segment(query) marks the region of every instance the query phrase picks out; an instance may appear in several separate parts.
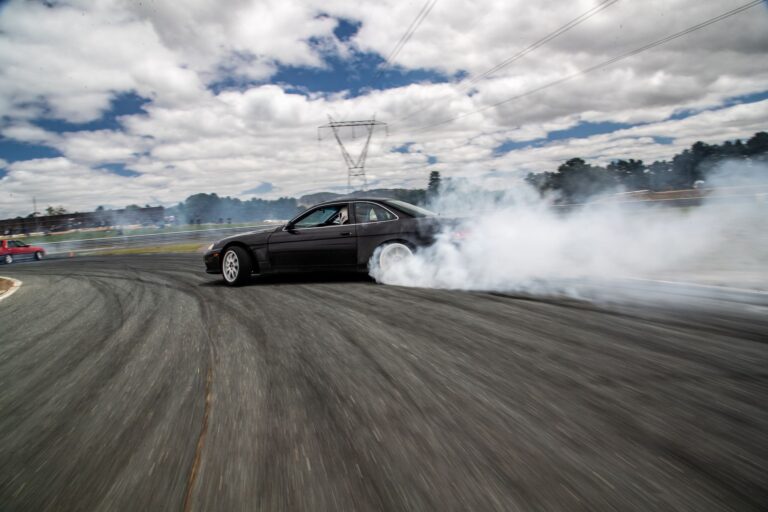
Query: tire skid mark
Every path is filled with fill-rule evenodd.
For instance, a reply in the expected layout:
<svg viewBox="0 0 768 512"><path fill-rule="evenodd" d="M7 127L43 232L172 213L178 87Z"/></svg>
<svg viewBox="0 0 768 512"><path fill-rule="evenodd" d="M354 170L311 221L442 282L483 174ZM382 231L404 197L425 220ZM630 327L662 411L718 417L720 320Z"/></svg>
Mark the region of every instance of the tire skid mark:
<svg viewBox="0 0 768 512"><path fill-rule="evenodd" d="M334 283L296 283L289 286L254 286L236 290L215 286L190 270L192 259L151 258L144 264L119 265L114 274L90 273L80 276L86 293L113 291L120 296L101 299L123 316L136 314L134 301L156 303L158 310L182 296L195 301L183 313L200 332L180 346L194 352L192 384L183 408L190 412L185 435L170 457L178 462L174 491L165 497L186 511L206 508L206 485L217 462L229 462L218 449L220 411L228 412L226 389L213 391L213 378L237 377L228 364L231 346L222 344L229 329L245 330L267 370L254 378L264 380L266 416L259 420L279 430L282 423L269 423L269 416L285 407L286 396L327 434L311 429L292 434L277 430L277 439L259 438L255 453L259 467L251 487L233 487L233 509L305 504L301 497L310 487L280 488L282 482L270 464L290 469L285 450L298 437L321 444L313 454L360 463L357 508L439 508L440 497L457 498L445 489L431 489L410 478L409 464L429 464L429 457L403 465L402 474L383 474L380 458L388 452L375 452L378 462L369 454L366 433L359 430L377 419L356 404L355 378L340 378L335 366L339 359L357 363L383 384L377 392L390 403L412 409L392 421L416 421L448 439L475 426L459 415L445 417L443 409L430 408L453 399L468 417L494 414L487 422L500 428L489 442L475 434L462 440L479 453L471 460L483 462L477 471L525 508L545 508L539 494L525 495L532 482L511 470L502 450L494 450L512 430L503 423L509 411L521 405L512 392L507 397L500 376L511 373L508 383L538 383L544 396L569 396L565 413L539 408L530 425L573 411L584 417L595 417L579 427L598 428L616 447L643 446L640 463L651 455L730 502L731 506L758 510L768 497L759 472L764 458L738 459L746 448L761 449L765 444L734 441L715 430L716 437L739 449L728 456L694 446L689 439L657 430L628 405L641 402L631 395L627 404L620 400L642 372L603 372L598 364L577 365L583 357L600 352L606 361L641 358L642 369L660 356L680 362L680 373L665 367L650 374L656 379L644 385L651 391L670 388L657 399L684 397L686 383L705 382L720 396L730 389L711 380L751 386L757 408L767 374L752 361L730 357L718 364L724 342L753 350L745 328L733 331L718 319L714 331L724 340L708 343L706 321L699 326L689 311L682 319L626 314L544 302L476 294L352 285L341 288ZM97 474L83 453L75 457L83 473L72 472L71 481L59 485L67 500L79 509L109 508L110 500L93 503L82 484L88 474L108 479L109 473ZM538 461L559 443L523 431L520 460ZM563 458L564 468L538 465L539 482L565 482L560 475L573 475L578 467ZM158 390L145 400L150 407L165 395L177 393L170 373L156 383ZM50 486L26 504L29 509L53 508ZM142 422L138 417L122 431L146 432L161 416ZM716 403L692 405L712 415L732 412ZM441 319L440 324L414 321L416 304L421 314ZM422 385L414 392L399 376L416 376ZM670 427L685 427L688 416L670 416ZM464 473L460 486L471 489L473 473ZM21 317L22 307L1 316L8 319ZM490 396L489 402L465 401L470 396ZM445 397L426 394L435 389L449 390ZM382 308L389 303L405 302L406 308ZM325 340L306 335L308 330L327 335ZM404 481L406 495L390 485ZM339 489L332 485L317 490L331 493ZM411 359L410 354L429 355L429 359ZM114 441L115 446L131 442L128 437ZM587 369L597 369L596 376L584 377ZM95 458L109 459L109 448ZM372 330L361 337L360 324ZM731 418L716 425L737 425ZM314 307L308 315L302 312L304 305ZM253 488L259 489L255 501L250 500ZM407 343L395 345L392 339L407 339ZM435 472L429 482L442 482ZM120 498L133 499L120 488ZM570 328L558 333L552 325ZM552 485L552 495L564 496ZM221 363L215 349L223 349ZM448 453L455 461L459 451ZM285 382L296 386L286 391ZM712 506L723 502L700 502ZM430 363L443 366L439 372Z"/></svg>
<svg viewBox="0 0 768 512"><path fill-rule="evenodd" d="M209 419L212 400L212 395L213 373L212 366L209 365L206 376L205 395L205 403L201 429L196 446L194 459L187 478L186 490L184 499L183 510L185 512L192 510L192 496L196 483L200 468L203 449L204 449L209 425Z"/></svg>
<svg viewBox="0 0 768 512"><path fill-rule="evenodd" d="M567 305L562 309L575 311L584 310L596 315L589 325L578 328L612 337L619 331L611 322L599 322L601 317L617 318L637 326L632 332L652 329L657 332L667 329L689 339L693 339L696 333L700 331L704 342L709 331L704 327L693 325L681 325L671 319L661 318L643 318L637 315L632 315L592 306ZM655 357L659 354L688 362L693 361L719 373L732 373L722 365L723 361L721 356L703 351L699 348L692 349L695 345L655 341L653 336L635 337L632 344L627 344L614 350L624 351L627 347L640 348L649 356ZM526 322L525 328L532 333L548 336L552 333L547 322ZM546 321L547 318L541 310L531 308L526 302L519 303L511 298L509 303L518 307L526 307L529 315L534 315ZM579 340L577 336L567 335L561 337L559 341L581 346L589 350L589 345ZM510 321L502 313L485 311L485 317L496 319L498 324L502 325ZM439 303L458 312L464 307L455 303L455 299L449 300L430 300L430 302ZM429 332L429 326L411 323L409 333ZM343 302L359 310L359 305L345 295L334 299L337 303ZM390 318L394 323L399 319L396 313L377 311L380 316ZM497 334L486 330L482 325L474 325L475 332L485 332L494 338ZM528 301L529 304L540 303L547 307L557 308L557 304L552 304L547 301ZM524 343L519 347L524 350L538 350L528 343ZM416 295L423 290L404 289L405 293ZM742 343L746 340L730 333L734 340ZM462 350L468 348L462 343L456 343L456 348ZM477 311L482 306L465 306ZM476 294L481 298L488 298L487 294ZM324 293L315 289L313 293ZM574 316L565 320L578 318ZM449 320L451 315L445 315Z"/></svg>
<svg viewBox="0 0 768 512"><path fill-rule="evenodd" d="M314 364L308 357L304 349L296 352L299 363L299 368L313 368L318 375L313 376L307 372L303 372L298 376L304 387L315 400L311 401L322 411L323 415L336 432L345 432L347 443L337 442L337 448L342 455L343 459L357 464L363 484L368 491L367 496L373 502L368 505L374 505L377 510L406 510L408 502L401 496L392 492L392 488L376 477L378 470L377 462L366 454L365 448L353 441L354 436L349 427L344 421L342 411L349 413L354 418L357 425L365 425L365 420L343 392L334 383L333 377L320 365ZM429 497L421 493L423 498Z"/></svg>
<svg viewBox="0 0 768 512"><path fill-rule="evenodd" d="M366 490L364 494L368 501L368 508L380 510L404 510L408 504L398 493L394 493L376 477L378 469L377 463L368 455L364 446L354 440L355 436L346 423L343 411L353 417L356 424L365 424L365 420L345 393L335 384L333 376L321 365L314 363L309 345L298 344L276 348L265 333L263 327L259 326L262 336L258 337L269 369L281 368L276 372L291 382L301 383L300 388L312 399L307 400L307 407L317 411L318 419L324 419L331 427L331 431L345 433L344 442L336 440L336 452L343 454L343 459L357 466L362 484ZM405 400L418 409L417 405L406 389L398 385L394 378L380 365L371 352L355 341L354 336L346 327L331 323L330 327L340 335L344 342L355 348L375 369L378 375L394 389L381 388L395 400ZM242 325L247 325L254 321L253 313L240 302L232 302L230 311ZM258 483L257 497L262 507L266 504L267 482L262 478ZM290 366L286 360L274 360L274 353L290 351L294 360ZM275 389L274 378L269 378L266 383L268 397L279 395L280 391ZM332 310L322 304L312 303L319 309L313 313L325 318L323 312ZM417 491L423 503L431 503L429 495L418 488L412 490ZM271 452L262 459L262 466L276 454ZM264 320L271 320L270 315L255 307L265 316ZM279 402L271 403L266 407L280 407ZM302 293L313 294L303 286ZM305 368L312 368L313 372L306 372ZM263 467L261 473L268 473Z"/></svg>
<svg viewBox="0 0 768 512"><path fill-rule="evenodd" d="M89 374L89 378L93 385L71 402L69 408L74 411L83 411L87 403L93 403L109 381L113 379L123 367L126 360L139 349L139 343L123 343L110 350L110 360L103 363L96 372ZM78 373L83 365L98 352L105 351L108 346L117 336L117 330L109 329L93 343L89 350L81 350L76 359L72 360L66 368L66 374ZM109 297L112 301L117 303L121 313L121 327L125 323L125 313L117 293L106 284L94 280L90 283L101 293L103 298ZM66 420L37 441L37 446L44 446L70 428L70 424L77 420L77 416ZM159 311L155 309L145 320L134 333L135 339L144 339L146 333L150 331L155 319L159 316ZM49 386L43 381L26 390L24 394L36 396ZM12 415L28 405L24 402L20 402L13 407L5 411Z"/></svg>
<svg viewBox="0 0 768 512"><path fill-rule="evenodd" d="M356 341L354 332L350 332L346 329L342 329L340 333L345 341L357 349L400 397L406 400L414 410L426 418L431 417L431 412L425 408L423 404L413 396L411 391L391 376L379 362L373 352L360 343ZM511 476L500 459L498 453L485 446L481 448L485 454L484 460L499 483L506 488L514 489L517 495L523 497L530 502L532 496L521 482ZM418 375L425 388L436 389L444 389L444 382L422 369L418 364L406 357L402 357L399 362L411 368L413 375ZM330 379L325 378L321 380L334 394L336 400L346 402L344 395L335 390L335 387L329 385ZM421 498L432 506L437 506L430 502L430 496L418 487L414 487L412 491L419 491ZM374 473L373 468L367 463L363 474ZM320 296L325 293L314 289L311 293ZM320 395L320 389L317 385L313 385L313 389ZM348 405L345 410L355 411L354 407ZM341 423L337 423L336 428L341 430ZM399 509L403 507L390 507L385 509ZM362 312L356 310L357 315Z"/></svg>
<svg viewBox="0 0 768 512"><path fill-rule="evenodd" d="M201 428L195 447L194 457L188 473L184 496L183 511L187 512L193 509L193 496L202 463L203 452L205 448L213 400L213 393L214 367L218 360L218 356L212 332L212 327L209 310L209 305L202 293L190 282L186 288L180 285L172 285L168 282L158 284L157 280L144 279L137 277L136 282L167 287L193 299L196 303L200 312L200 319L208 346L208 361L204 394L204 409ZM178 279L178 276L169 276L170 272L166 270L157 270L152 273L168 279ZM147 271L128 265L125 269L131 271L137 276Z"/></svg>
<svg viewBox="0 0 768 512"><path fill-rule="evenodd" d="M87 404L96 402L102 391L124 366L125 361L138 349L139 343L121 343L109 352L109 357L95 373L90 373L88 379L94 385L88 386L87 391L68 404L68 409L76 413L87 411ZM119 326L104 326L104 335L95 340L95 347L102 352L116 337L125 324L127 312L121 296L131 292L120 287L110 286L104 278L84 279L86 285L96 291L105 311L120 311L118 316ZM35 453L33 461L45 453L44 446L56 446L56 440L74 431L75 422L79 421L77 415L70 418L66 418L44 431L41 436L28 446L29 451ZM94 496L82 493L89 480L88 473L77 472L62 489L57 496L43 495L38 496L40 509L53 507L52 499L60 500L75 496L86 503ZM114 446L123 445L121 440L135 430L145 431L158 422L159 416L151 415L139 415L124 427L114 439ZM75 374L87 359L94 356L93 347L90 349L77 352L75 361L58 372L62 375ZM144 340L160 310L154 310L134 333L136 338ZM167 395L172 386L172 381L168 377L152 394L147 402L152 403ZM93 463L95 456L86 450L80 463ZM118 460L127 460L125 453L114 451L111 457L118 456ZM144 300L143 290L139 289L140 296L131 301L131 305ZM38 395L33 388L28 394ZM85 510L94 507L85 505ZM25 403L19 402L17 408ZM116 462L117 467L124 465ZM41 389L40 384L33 385Z"/></svg>
<svg viewBox="0 0 768 512"><path fill-rule="evenodd" d="M752 506L758 505L753 493L759 489L750 488L750 483L736 483L727 478L727 471L720 468L702 470L706 463L691 450L644 427L629 414L613 402L609 394L605 390L570 376L572 374L561 374L533 365L527 368L518 367L517 372L535 375L537 380L545 381L557 388L568 390L578 389L575 400L580 401L587 410L591 408L600 416L606 419L606 429L616 429L620 436L625 428L629 432L624 434L639 443L654 446L670 460L680 463L711 485L719 483L720 487L732 497ZM695 359L703 363L709 363L708 358L696 357L687 350L669 348L660 343L643 340L655 352L679 356L688 355L689 359ZM409 366L432 388L440 388L445 384L428 372L421 372L419 366L405 357L402 362ZM717 365L716 370L726 378L734 378L745 377L740 373L734 373ZM507 476L494 457L486 457L497 475ZM493 382L485 383L482 373L474 376L475 384L492 389ZM600 325L590 325L591 330L601 332L613 332L613 328ZM346 303L360 309L349 297L339 297L336 302ZM504 483L513 488L524 490L516 482L506 479ZM325 290L314 289L308 294L319 296L326 294ZM567 360L559 360L559 364L567 363ZM501 401L506 403L505 397L500 397ZM595 314L604 312L598 309ZM749 378L758 378L756 374ZM634 320L633 316L625 319ZM663 326L665 322L657 322ZM684 335L685 331L678 333Z"/></svg>
<svg viewBox="0 0 768 512"><path fill-rule="evenodd" d="M90 344L87 350L78 345L73 345L69 349L61 350L54 359L49 362L46 368L55 368L61 375L75 373L96 353L103 350L115 336L115 329L109 329L105 327L102 334ZM128 355L135 349L134 345L125 344L118 350L113 352L110 364L105 364L93 377L95 382L105 382L115 374L120 364L119 360ZM120 302L109 287L95 281L90 281L88 284L99 293L99 297L106 303L110 300ZM43 380L37 379L29 383L29 387L21 389L23 395L37 396L50 386ZM16 405L9 407L5 412L10 415L14 414L25 408L30 404L20 400ZM78 398L74 403L81 404L87 402L87 397L95 396L96 391L92 390ZM48 335L61 330L61 323L52 328L37 337L44 340ZM146 329L150 321L154 319L156 312L149 317L144 325ZM89 304L77 311L83 310L99 299L92 299ZM17 358L32 348L18 351ZM59 365L59 360L69 360L66 365ZM121 315L120 321L124 320ZM105 379L105 375L110 376Z"/></svg>

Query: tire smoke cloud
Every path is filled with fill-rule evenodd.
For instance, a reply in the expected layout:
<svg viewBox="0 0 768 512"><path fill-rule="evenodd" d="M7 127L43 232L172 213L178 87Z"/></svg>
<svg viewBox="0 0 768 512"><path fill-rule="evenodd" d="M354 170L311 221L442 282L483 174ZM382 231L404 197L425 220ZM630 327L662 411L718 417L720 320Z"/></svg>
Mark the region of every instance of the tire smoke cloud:
<svg viewBox="0 0 768 512"><path fill-rule="evenodd" d="M716 278L719 284L756 286L768 284L768 196L768 165L725 161L712 172L704 185L709 192L699 206L673 207L654 202L622 203L617 195L595 197L587 204L575 206L558 206L554 197L543 197L525 184L503 192L490 192L468 181L452 181L431 204L431 209L444 218L458 221L448 223L432 246L418 250L414 255L385 270L373 265L370 274L380 283L404 286L510 292L549 295L578 295L575 285L586 282L631 278L711 281Z"/></svg>

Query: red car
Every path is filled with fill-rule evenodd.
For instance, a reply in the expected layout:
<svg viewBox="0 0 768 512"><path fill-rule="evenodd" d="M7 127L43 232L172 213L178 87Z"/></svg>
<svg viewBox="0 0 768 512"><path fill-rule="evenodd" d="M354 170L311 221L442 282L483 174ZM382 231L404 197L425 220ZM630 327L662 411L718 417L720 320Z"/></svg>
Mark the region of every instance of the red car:
<svg viewBox="0 0 768 512"><path fill-rule="evenodd" d="M45 255L45 251L43 248L36 246L31 246L17 240L0 240L0 258L4 263L9 264L18 259L31 258L38 260L42 259Z"/></svg>

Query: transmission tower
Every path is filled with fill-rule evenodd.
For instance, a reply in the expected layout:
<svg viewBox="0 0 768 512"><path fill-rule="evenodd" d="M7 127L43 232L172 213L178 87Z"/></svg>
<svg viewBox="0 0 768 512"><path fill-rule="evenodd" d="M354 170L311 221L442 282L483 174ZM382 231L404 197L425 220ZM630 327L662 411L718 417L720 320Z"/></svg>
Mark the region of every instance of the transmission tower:
<svg viewBox="0 0 768 512"><path fill-rule="evenodd" d="M367 189L367 181L365 171L365 163L369 146L373 133L377 127L384 127L386 130L386 123L380 122L375 119L354 121L334 121L329 114L329 123L325 125L318 127L318 136L320 140L322 131L323 130L331 129L339 146L344 160L348 170L348 181L347 186L348 192L351 192L352 180L353 177L361 177L363 182L363 189ZM355 138L356 130L361 130L365 136L365 141L360 154L356 160L352 158L345 146L340 134L344 129L352 131L352 137Z"/></svg>

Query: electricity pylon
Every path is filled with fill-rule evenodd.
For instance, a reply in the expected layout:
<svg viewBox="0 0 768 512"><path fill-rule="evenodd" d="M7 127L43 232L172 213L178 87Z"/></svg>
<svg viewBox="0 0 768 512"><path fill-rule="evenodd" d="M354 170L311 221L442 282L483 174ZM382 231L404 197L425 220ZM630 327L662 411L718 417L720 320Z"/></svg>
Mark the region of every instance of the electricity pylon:
<svg viewBox="0 0 768 512"><path fill-rule="evenodd" d="M321 130L326 129L331 129L340 148L344 160L348 170L348 181L347 186L348 192L351 192L352 177L361 177L363 182L363 190L367 189L367 181L365 171L365 163L371 138L376 127L386 127L386 123L376 121L375 118L370 120L348 121L334 121L329 114L329 123L325 125L318 127L318 137L320 138ZM356 127L363 129L366 136L364 145L360 154L356 160L351 157L342 140L340 133L342 128L352 128L353 139Z"/></svg>

